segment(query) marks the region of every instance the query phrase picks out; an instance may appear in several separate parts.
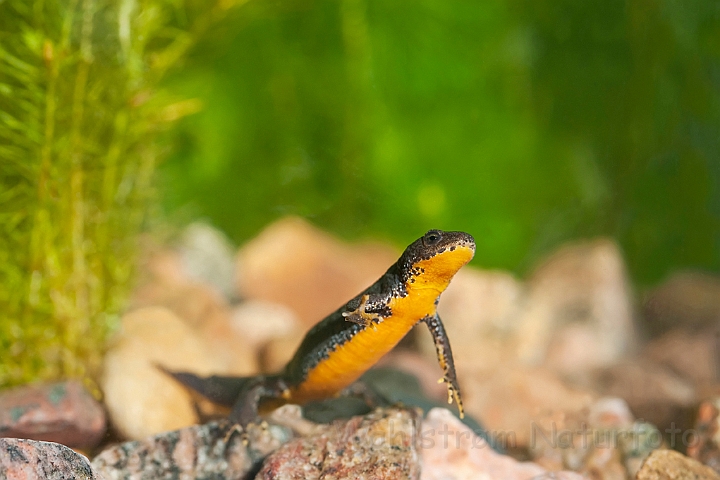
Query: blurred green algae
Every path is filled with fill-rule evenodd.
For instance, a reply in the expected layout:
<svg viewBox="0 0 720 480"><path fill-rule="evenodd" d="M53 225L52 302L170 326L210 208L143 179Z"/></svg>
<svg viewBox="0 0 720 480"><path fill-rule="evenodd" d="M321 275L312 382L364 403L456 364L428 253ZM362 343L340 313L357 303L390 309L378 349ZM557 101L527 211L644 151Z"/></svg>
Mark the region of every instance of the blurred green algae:
<svg viewBox="0 0 720 480"><path fill-rule="evenodd" d="M198 47L183 70L169 79L171 89L205 104L203 112L186 118L172 134L176 150L161 170L166 211L207 217L240 244L270 221L288 213L302 215L344 237L370 236L388 238L401 246L430 227L471 231L479 242L474 264L525 273L543 253L570 239L607 235L619 240L634 280L640 285L653 284L678 267L720 270L720 9L715 1L638 0L599 2L512 0L470 1L298 0L278 2L251 2L240 9Z"/></svg>
<svg viewBox="0 0 720 480"><path fill-rule="evenodd" d="M155 199L153 177L162 149L156 137L176 119L197 109L196 103L176 97L159 87L161 79L182 59L196 40L232 6L229 2L150 0L139 1L59 0L9 0L0 3L0 353L0 386L58 377L92 378L97 372L107 336L121 307L134 265L136 238Z"/></svg>

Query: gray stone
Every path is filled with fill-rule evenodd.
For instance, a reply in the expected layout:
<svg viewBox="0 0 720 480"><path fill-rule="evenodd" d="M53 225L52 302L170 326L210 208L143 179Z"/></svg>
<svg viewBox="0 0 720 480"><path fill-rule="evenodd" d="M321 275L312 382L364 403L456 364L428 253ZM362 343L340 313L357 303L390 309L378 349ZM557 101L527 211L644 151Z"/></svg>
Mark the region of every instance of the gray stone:
<svg viewBox="0 0 720 480"><path fill-rule="evenodd" d="M57 442L71 447L82 448L91 448L98 444L105 432L106 422L104 411L102 407L78 381L69 381L47 384L41 384L17 387L0 392L0 437L10 437Z"/></svg>
<svg viewBox="0 0 720 480"><path fill-rule="evenodd" d="M54 480L77 479L83 480L100 479L92 470L86 458L67 447L58 443L9 438L0 438L0 478L6 480Z"/></svg>
<svg viewBox="0 0 720 480"><path fill-rule="evenodd" d="M211 285L227 299L232 300L236 297L235 278L235 250L228 238L220 231L208 224L200 222L195 222L186 227L182 235L178 249L182 266L189 279L196 282Z"/></svg>
<svg viewBox="0 0 720 480"><path fill-rule="evenodd" d="M645 461L636 477L637 480L720 480L720 475L712 469L704 465L673 450L655 450Z"/></svg>
<svg viewBox="0 0 720 480"><path fill-rule="evenodd" d="M696 331L711 328L717 329L720 319L720 277L696 271L686 271L673 274L662 284L650 292L645 298L644 307L645 320L648 330L656 336L672 329L680 328L692 331Z"/></svg>
<svg viewBox="0 0 720 480"><path fill-rule="evenodd" d="M243 441L243 437L237 433L228 435L228 427L226 423L211 422L204 425L194 426L157 435L144 440L128 442L108 448L92 459L92 468L108 480L151 479L155 480L188 479L233 479L244 478L255 464L291 437L289 429L275 425L265 429L258 427L249 429L247 446Z"/></svg>
<svg viewBox="0 0 720 480"><path fill-rule="evenodd" d="M565 471L549 472L538 464L530 462L520 462L508 456L497 453L486 441L462 423L447 409L436 408L431 410L422 424L419 441L422 458L422 469L421 480L505 479L506 480L547 479L581 480L583 477L576 473Z"/></svg>
<svg viewBox="0 0 720 480"><path fill-rule="evenodd" d="M560 248L536 269L528 282L529 294L523 314L519 318L518 338L519 342L518 352L519 358L526 362L545 365L563 374L581 374L598 367L611 365L636 348L636 329L633 317L632 299L625 265L617 245L609 239L599 239L594 241L571 243Z"/></svg>
<svg viewBox="0 0 720 480"><path fill-rule="evenodd" d="M365 416L354 417L346 421L337 421L308 436L291 441L267 458L255 480L302 478L310 480L336 478L397 479L418 479L420 474L420 463L417 441L420 417L416 411L394 408L376 410Z"/></svg>

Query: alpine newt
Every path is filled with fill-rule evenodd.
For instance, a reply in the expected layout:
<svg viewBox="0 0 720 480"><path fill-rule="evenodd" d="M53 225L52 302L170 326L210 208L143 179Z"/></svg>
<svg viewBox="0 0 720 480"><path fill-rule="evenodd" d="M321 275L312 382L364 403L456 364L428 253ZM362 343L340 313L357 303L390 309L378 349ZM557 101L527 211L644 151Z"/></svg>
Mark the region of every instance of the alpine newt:
<svg viewBox="0 0 720 480"><path fill-rule="evenodd" d="M419 322L426 323L433 337L438 359L448 391L448 402L456 401L461 419L464 413L449 341L437 310L440 295L460 268L471 260L475 251L474 237L466 233L430 230L406 249L399 259L379 280L313 327L307 334L293 357L281 373L242 378L215 376L204 378L188 373L178 372L170 373L177 379L214 402L232 408L229 419L234 424L244 427L257 421L259 412L265 412L287 403L303 404L310 401L336 396L345 390L387 353Z"/></svg>

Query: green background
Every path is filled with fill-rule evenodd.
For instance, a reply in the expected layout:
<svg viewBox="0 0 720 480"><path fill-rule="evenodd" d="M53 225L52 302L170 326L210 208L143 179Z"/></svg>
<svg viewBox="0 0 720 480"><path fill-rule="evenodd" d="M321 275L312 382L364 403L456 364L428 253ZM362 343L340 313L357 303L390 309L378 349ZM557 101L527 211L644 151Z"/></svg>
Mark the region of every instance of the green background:
<svg viewBox="0 0 720 480"><path fill-rule="evenodd" d="M714 1L643 0L582 2L577 0L403 1L374 0L252 1L238 8L201 43L165 85L174 95L201 100L203 111L185 118L163 139L172 154L160 167L160 188L166 212L175 217L205 216L238 243L250 238L269 222L286 214L298 214L346 239L380 237L402 246L432 227L472 232L478 243L475 265L526 272L540 256L568 239L610 235L619 241L636 284L653 284L677 268L720 269L720 4Z"/></svg>

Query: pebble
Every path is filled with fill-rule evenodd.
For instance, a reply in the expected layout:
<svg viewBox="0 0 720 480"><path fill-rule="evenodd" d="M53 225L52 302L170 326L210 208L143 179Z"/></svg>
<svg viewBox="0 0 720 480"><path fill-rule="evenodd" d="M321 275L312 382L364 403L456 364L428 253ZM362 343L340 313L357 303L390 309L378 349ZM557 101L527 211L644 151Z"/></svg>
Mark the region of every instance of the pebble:
<svg viewBox="0 0 720 480"><path fill-rule="evenodd" d="M196 332L168 309L160 307L147 307L130 312L122 318L120 331L106 354L101 386L105 395L105 403L114 425L126 439L141 439L160 432L177 429L196 423L198 418L191 395L183 386L160 370L158 365L176 371L187 371L202 375L225 373L225 360L217 356L198 336Z"/></svg>
<svg viewBox="0 0 720 480"><path fill-rule="evenodd" d="M720 480L720 475L709 467L705 466L700 463L673 450L664 450L660 449L653 452L645 461L636 476L636 480Z"/></svg>
<svg viewBox="0 0 720 480"><path fill-rule="evenodd" d="M274 339L290 336L298 336L302 337L301 332L302 327L299 319L295 313L285 305L259 300L249 300L239 304L232 309L230 322L233 329L238 335L242 335L245 342L253 350L257 351Z"/></svg>
<svg viewBox="0 0 720 480"><path fill-rule="evenodd" d="M267 455L292 437L289 429L273 425L264 430L259 427L250 428L247 437L248 442L245 446L241 434L234 434L226 439L228 429L225 423L211 422L206 424L188 427L180 430L164 433L139 441L128 442L107 448L92 460L92 468L107 480L148 479L158 480L226 478L230 479L243 478Z"/></svg>
<svg viewBox="0 0 720 480"><path fill-rule="evenodd" d="M665 446L664 437L657 427L649 423L638 421L633 424L631 428L627 429L619 429L618 432L622 432L624 435L618 435L618 444L626 469L631 476L635 476L645 460L654 450Z"/></svg>
<svg viewBox="0 0 720 480"><path fill-rule="evenodd" d="M471 370L459 378L466 411L482 421L490 432L508 432L509 447L518 448L526 448L530 441L534 422L551 414L569 411L578 411L591 405L597 396L592 392L568 387L555 372L543 368L506 364L490 372L483 370Z"/></svg>
<svg viewBox="0 0 720 480"><path fill-rule="evenodd" d="M33 385L17 387L0 392L0 437L11 437L56 442L75 448L90 449L97 445L105 433L106 421L104 409L78 381L67 381L57 383Z"/></svg>
<svg viewBox="0 0 720 480"><path fill-rule="evenodd" d="M664 283L654 289L645 297L644 306L644 312L645 326L650 333L656 336L660 335L670 330L678 328L696 332L709 328L717 329L720 312L720 277L697 271L683 271L672 274Z"/></svg>
<svg viewBox="0 0 720 480"><path fill-rule="evenodd" d="M719 365L720 353L718 338L711 329L698 332L689 332L680 328L674 328L661 336L650 341L643 350L642 357L652 362L665 366L680 377L689 380L698 388L714 385L720 377Z"/></svg>
<svg viewBox="0 0 720 480"><path fill-rule="evenodd" d="M236 276L234 259L235 255L235 250L232 244L223 232L206 223L200 222L193 222L184 229L176 249L179 255L180 263L186 276L193 282L209 285L230 301L236 299L236 290L235 286Z"/></svg>
<svg viewBox="0 0 720 480"><path fill-rule="evenodd" d="M529 451L534 461L545 467L553 470L567 468L597 480L621 480L634 476L643 460L654 450L663 445L663 438L657 428L650 424L635 421L626 403L620 398L603 397L597 400L587 408L576 411L568 411L556 412L534 422L532 439L529 445Z"/></svg>
<svg viewBox="0 0 720 480"><path fill-rule="evenodd" d="M422 425L419 440L422 458L422 467L421 480L451 480L496 479L510 480L550 478L570 480L579 480L584 477L572 472L549 472L537 464L530 462L520 462L508 456L495 452L486 441L462 423L447 409L431 409Z"/></svg>
<svg viewBox="0 0 720 480"><path fill-rule="evenodd" d="M587 415L587 422L595 427L612 428L621 428L630 426L636 421L627 403L624 399L617 397L602 397L598 399L589 407Z"/></svg>
<svg viewBox="0 0 720 480"><path fill-rule="evenodd" d="M628 404L635 416L660 427L662 429L669 427L672 422L677 423L696 402L696 390L688 380L677 375L667 368L640 358L625 360L611 367L599 370L595 374L595 388L603 395L623 398Z"/></svg>
<svg viewBox="0 0 720 480"><path fill-rule="evenodd" d="M230 314L230 310L224 299L212 288L202 284L184 283L177 285L168 285L161 283L149 284L137 291L132 305L132 309L161 306L169 309L192 328L200 330L207 321Z"/></svg>
<svg viewBox="0 0 720 480"><path fill-rule="evenodd" d="M687 449L688 456L712 468L716 471L720 473L720 397L716 396L700 403L694 428L694 437L687 436L684 442Z"/></svg>
<svg viewBox="0 0 720 480"><path fill-rule="evenodd" d="M509 273L501 271L490 271L476 269L466 266L457 273L446 290L442 295L438 307L438 312L443 321L450 339L456 366L459 370L466 365L472 365L478 368L493 369L508 359L509 354L512 354L517 333L517 321L524 299L524 286ZM426 332L421 331L417 333L422 351L428 359L436 362L435 346L432 337ZM421 324L418 329L425 330Z"/></svg>
<svg viewBox="0 0 720 480"><path fill-rule="evenodd" d="M256 237L242 247L237 258L238 292L242 298L263 300L286 305L298 315L305 331L375 282L398 258L397 252L383 245L373 244L349 245L341 242L302 219L295 217L287 217L268 226Z"/></svg>
<svg viewBox="0 0 720 480"><path fill-rule="evenodd" d="M281 371L292 358L303 340L305 336L299 332L296 332L269 339L259 351L259 361L262 371L266 373L275 373Z"/></svg>
<svg viewBox="0 0 720 480"><path fill-rule="evenodd" d="M131 303L131 311L146 307L165 307L174 313L196 332L197 336L217 358L221 365L218 373L225 373L242 376L258 373L258 366L256 358L257 351L250 342L246 341L247 332L238 331L233 325L232 310L227 301L215 288L206 284L196 283L185 274L182 268L174 264L179 263L178 255L165 252L153 256L151 272L135 291Z"/></svg>
<svg viewBox="0 0 720 480"><path fill-rule="evenodd" d="M612 364L636 348L636 337L631 294L625 265L617 245L607 238L593 241L566 244L548 257L533 273L528 282L528 297L518 321L518 340L517 355L524 362L536 365L541 364L567 375L581 374L595 368Z"/></svg>
<svg viewBox="0 0 720 480"><path fill-rule="evenodd" d="M133 301L137 295L139 290L142 294L142 287L148 284L162 284L168 286L180 285L191 283L183 266L180 256L177 251L170 248L158 245L150 236L143 236L141 235L139 239L140 247L139 251L137 284L140 288L135 290L130 300ZM142 295L138 296L142 299Z"/></svg>
<svg viewBox="0 0 720 480"><path fill-rule="evenodd" d="M281 447L266 459L255 480L303 478L307 480L337 478L397 479L418 479L420 472L420 462L417 442L420 418L416 411L393 408L376 410L368 415L354 417L349 420L335 422L308 436L293 440Z"/></svg>
<svg viewBox="0 0 720 480"><path fill-rule="evenodd" d="M0 478L6 480L64 480L68 479L89 480L104 480L93 472L86 457L75 452L67 446L56 443L23 439L7 438L0 438Z"/></svg>
<svg viewBox="0 0 720 480"><path fill-rule="evenodd" d="M583 466L577 470L586 478L590 478L594 480L624 480L631 478L623 464L621 450L608 446L594 446L583 459Z"/></svg>

